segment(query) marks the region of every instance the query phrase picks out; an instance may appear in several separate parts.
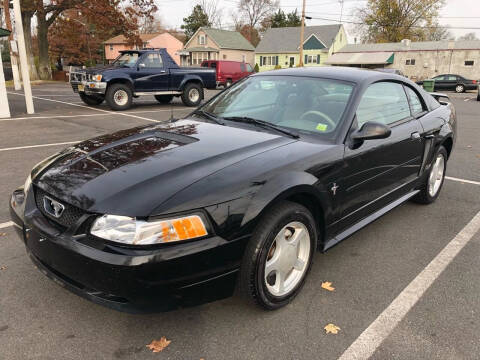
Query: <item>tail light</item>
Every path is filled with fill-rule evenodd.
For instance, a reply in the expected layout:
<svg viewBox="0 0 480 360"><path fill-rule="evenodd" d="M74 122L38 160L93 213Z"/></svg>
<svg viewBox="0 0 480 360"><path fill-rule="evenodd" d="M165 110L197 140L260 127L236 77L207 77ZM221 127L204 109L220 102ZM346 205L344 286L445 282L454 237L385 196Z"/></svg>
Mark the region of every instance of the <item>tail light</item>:
<svg viewBox="0 0 480 360"><path fill-rule="evenodd" d="M477 80L472 80L473 84L477 84Z"/></svg>

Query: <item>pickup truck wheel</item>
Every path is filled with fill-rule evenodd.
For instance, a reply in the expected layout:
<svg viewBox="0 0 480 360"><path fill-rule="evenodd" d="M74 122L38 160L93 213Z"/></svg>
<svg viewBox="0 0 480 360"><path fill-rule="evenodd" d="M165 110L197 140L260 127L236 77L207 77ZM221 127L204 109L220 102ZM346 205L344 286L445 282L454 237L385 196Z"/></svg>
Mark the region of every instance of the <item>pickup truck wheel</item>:
<svg viewBox="0 0 480 360"><path fill-rule="evenodd" d="M232 80L228 79L226 82L225 87L227 88L231 86L232 84Z"/></svg>
<svg viewBox="0 0 480 360"><path fill-rule="evenodd" d="M100 95L87 95L84 93L80 92L79 94L82 101L86 104L90 106L100 105L104 100L105 99L104 96Z"/></svg>
<svg viewBox="0 0 480 360"><path fill-rule="evenodd" d="M128 85L122 84L113 84L107 88L106 97L106 101L111 109L119 111L126 110L130 108L132 104L133 96L132 91Z"/></svg>
<svg viewBox="0 0 480 360"><path fill-rule="evenodd" d="M162 104L167 104L171 102L173 98L173 95L156 95L154 96L157 101Z"/></svg>
<svg viewBox="0 0 480 360"><path fill-rule="evenodd" d="M185 87L181 96L183 103L187 106L191 107L195 107L199 105L202 100L203 96L203 90L201 86L195 83L190 83L185 86Z"/></svg>

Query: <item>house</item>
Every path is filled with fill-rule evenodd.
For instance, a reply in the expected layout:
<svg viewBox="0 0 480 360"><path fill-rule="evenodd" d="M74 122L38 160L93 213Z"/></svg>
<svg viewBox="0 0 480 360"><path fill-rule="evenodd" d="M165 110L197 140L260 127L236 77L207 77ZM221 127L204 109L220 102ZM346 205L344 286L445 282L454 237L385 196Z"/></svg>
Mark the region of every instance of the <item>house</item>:
<svg viewBox="0 0 480 360"><path fill-rule="evenodd" d="M414 42L407 39L397 43L359 44L349 44L328 59L327 63L332 65L349 66L368 68L391 68L400 70L408 77L415 81L443 74L457 74L470 79L480 79L480 40L466 41L440 41Z"/></svg>
<svg viewBox="0 0 480 360"><path fill-rule="evenodd" d="M199 66L203 60L228 60L246 62L253 66L254 64L254 48L247 39L244 38L239 32L201 27L197 31L185 45L183 50L180 54L181 59L179 63L183 66Z"/></svg>
<svg viewBox="0 0 480 360"><path fill-rule="evenodd" d="M255 61L261 71L274 69L276 65L283 67L293 67L299 65L300 35L300 27L284 27L282 28L271 28L266 31L256 49ZM303 49L304 57L303 61L305 66L322 66L330 55L334 52L339 50L347 44L347 37L343 25L324 25L320 26L311 26L305 27Z"/></svg>
<svg viewBox="0 0 480 360"><path fill-rule="evenodd" d="M179 53L183 47L183 43L174 36L168 32L163 32L161 33L141 34L139 35L143 43L142 48L166 48L171 57L179 64L180 58ZM110 63L119 55L119 51L124 50L130 50L137 47L128 44L128 41L124 35L118 35L104 42L105 50L105 58Z"/></svg>

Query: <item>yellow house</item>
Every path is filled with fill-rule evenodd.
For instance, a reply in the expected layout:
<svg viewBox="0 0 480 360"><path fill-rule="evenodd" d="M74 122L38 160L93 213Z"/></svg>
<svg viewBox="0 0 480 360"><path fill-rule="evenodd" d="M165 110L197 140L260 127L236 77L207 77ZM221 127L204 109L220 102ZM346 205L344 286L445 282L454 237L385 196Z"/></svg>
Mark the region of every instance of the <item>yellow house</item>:
<svg viewBox="0 0 480 360"><path fill-rule="evenodd" d="M299 53L300 27L286 27L282 28L271 28L267 30L257 47L255 53L255 63L259 65L260 71L273 70L277 64L283 68L290 67L296 67L299 63ZM322 25L305 27L303 49L304 57L303 61L305 66L323 66L325 62L333 53L338 51L347 44L347 37L343 25Z"/></svg>

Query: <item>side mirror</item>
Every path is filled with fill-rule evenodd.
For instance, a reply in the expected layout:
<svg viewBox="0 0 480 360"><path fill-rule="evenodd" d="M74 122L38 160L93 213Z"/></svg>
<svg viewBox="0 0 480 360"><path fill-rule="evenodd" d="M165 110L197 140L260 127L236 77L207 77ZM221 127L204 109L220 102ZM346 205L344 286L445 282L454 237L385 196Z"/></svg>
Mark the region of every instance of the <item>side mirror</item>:
<svg viewBox="0 0 480 360"><path fill-rule="evenodd" d="M143 63L139 63L138 66L139 70L140 68L144 68L147 66Z"/></svg>
<svg viewBox="0 0 480 360"><path fill-rule="evenodd" d="M390 127L380 123L374 122L366 122L361 128L361 129L356 131L351 134L351 138L353 141L353 148L357 148L366 140L382 139L387 138L391 135L391 131Z"/></svg>

